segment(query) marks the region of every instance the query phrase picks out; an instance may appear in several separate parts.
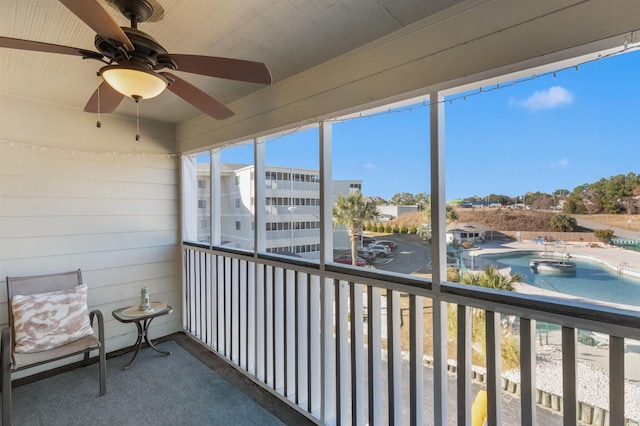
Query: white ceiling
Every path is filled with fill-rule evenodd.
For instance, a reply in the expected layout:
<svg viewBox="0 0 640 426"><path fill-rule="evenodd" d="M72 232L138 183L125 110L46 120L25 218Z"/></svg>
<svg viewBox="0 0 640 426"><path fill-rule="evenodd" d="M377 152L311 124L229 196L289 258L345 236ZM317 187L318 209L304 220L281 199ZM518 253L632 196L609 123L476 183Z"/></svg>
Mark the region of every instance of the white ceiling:
<svg viewBox="0 0 640 426"><path fill-rule="evenodd" d="M275 83L381 37L463 1L457 0L159 0L166 13L156 22L141 23L138 28L154 37L168 52L228 57L263 62L270 68ZM73 56L0 48L0 94L37 100L81 110L98 85L96 73L103 63ZM18 38L94 50L94 32L59 2L52 0L3 0L0 4L0 36ZM200 111L168 91L158 97L141 103L140 116L178 124L201 115ZM259 84L236 82L190 74L180 73L182 77L222 102L228 104L262 88ZM129 21L105 0L97 0L122 26L129 26ZM114 114L135 115L135 103L126 98Z"/></svg>

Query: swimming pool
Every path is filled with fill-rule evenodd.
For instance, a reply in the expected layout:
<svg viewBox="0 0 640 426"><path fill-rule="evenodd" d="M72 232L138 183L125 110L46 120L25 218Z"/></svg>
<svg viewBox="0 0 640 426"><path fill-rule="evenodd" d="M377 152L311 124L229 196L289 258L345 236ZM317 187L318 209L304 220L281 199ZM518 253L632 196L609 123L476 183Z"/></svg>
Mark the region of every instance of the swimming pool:
<svg viewBox="0 0 640 426"><path fill-rule="evenodd" d="M543 289L580 297L615 303L640 306L640 279L618 274L596 263L578 259L572 256L571 261L577 263L577 271L573 274L560 274L552 275L534 272L529 266L531 259L541 257L537 254L520 252L501 255L490 255L491 260L496 262L499 268L504 267L511 267L512 273L517 272L523 276L526 283Z"/></svg>

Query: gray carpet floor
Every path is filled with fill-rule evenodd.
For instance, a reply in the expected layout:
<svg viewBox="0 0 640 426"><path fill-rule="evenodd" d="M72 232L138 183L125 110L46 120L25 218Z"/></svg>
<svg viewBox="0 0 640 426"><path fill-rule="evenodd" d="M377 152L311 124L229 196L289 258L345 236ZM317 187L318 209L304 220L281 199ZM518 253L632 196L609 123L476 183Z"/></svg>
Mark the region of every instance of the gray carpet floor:
<svg viewBox="0 0 640 426"><path fill-rule="evenodd" d="M156 345L161 349L171 351L171 356L162 355L148 348L142 350L132 367L128 371L121 368L130 360L131 354L107 359L107 395L99 397L98 365L94 364L13 388L13 424L20 425L257 425L263 426L307 423L305 419L295 418L300 414L294 412L293 417L280 419L270 412L274 403L264 390L252 390L258 397L248 395L242 390L242 386L250 390L258 385L245 384L238 388L215 372L215 368L200 361L174 341L167 341Z"/></svg>

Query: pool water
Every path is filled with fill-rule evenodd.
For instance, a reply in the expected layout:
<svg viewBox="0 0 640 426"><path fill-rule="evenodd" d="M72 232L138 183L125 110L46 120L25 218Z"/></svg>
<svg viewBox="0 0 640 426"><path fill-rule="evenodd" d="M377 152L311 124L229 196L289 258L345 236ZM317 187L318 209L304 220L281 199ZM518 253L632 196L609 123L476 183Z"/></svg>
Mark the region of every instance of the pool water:
<svg viewBox="0 0 640 426"><path fill-rule="evenodd" d="M523 254L507 254L499 257L491 257L498 263L498 267L511 267L512 273L518 272L523 276L526 283L544 289L580 297L615 303L640 306L640 279L618 274L596 263L573 258L569 261L577 263L577 271L573 273L562 273L554 274L533 272L529 266L530 259L541 257L539 255Z"/></svg>

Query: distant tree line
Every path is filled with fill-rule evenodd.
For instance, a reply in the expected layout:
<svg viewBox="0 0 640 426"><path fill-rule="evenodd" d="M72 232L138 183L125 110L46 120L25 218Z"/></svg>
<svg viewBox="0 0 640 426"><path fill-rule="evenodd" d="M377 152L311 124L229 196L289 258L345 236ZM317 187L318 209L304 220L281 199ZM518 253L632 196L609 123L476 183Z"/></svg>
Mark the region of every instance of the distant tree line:
<svg viewBox="0 0 640 426"><path fill-rule="evenodd" d="M620 213L635 214L640 212L640 174L630 172L625 175L621 174L601 179L594 183L586 183L577 187L572 191L565 189L557 189L550 194L542 192L528 192L520 196L513 196L494 194L466 197L461 201L468 202L483 202L496 203L504 206L523 204L529 208L538 210L559 209L560 204L564 213L573 214L594 214L603 213L616 214ZM415 194L404 192L394 194L387 204L398 205L418 205L420 210L430 211L430 195L424 192ZM378 204L383 204L384 200L378 198Z"/></svg>
<svg viewBox="0 0 640 426"><path fill-rule="evenodd" d="M626 175L621 174L610 177L607 179L603 178L594 183L581 185L575 188L564 203L563 210L566 213L587 214L594 214L603 213L616 214L620 213L635 214L640 210L640 175L631 172Z"/></svg>

